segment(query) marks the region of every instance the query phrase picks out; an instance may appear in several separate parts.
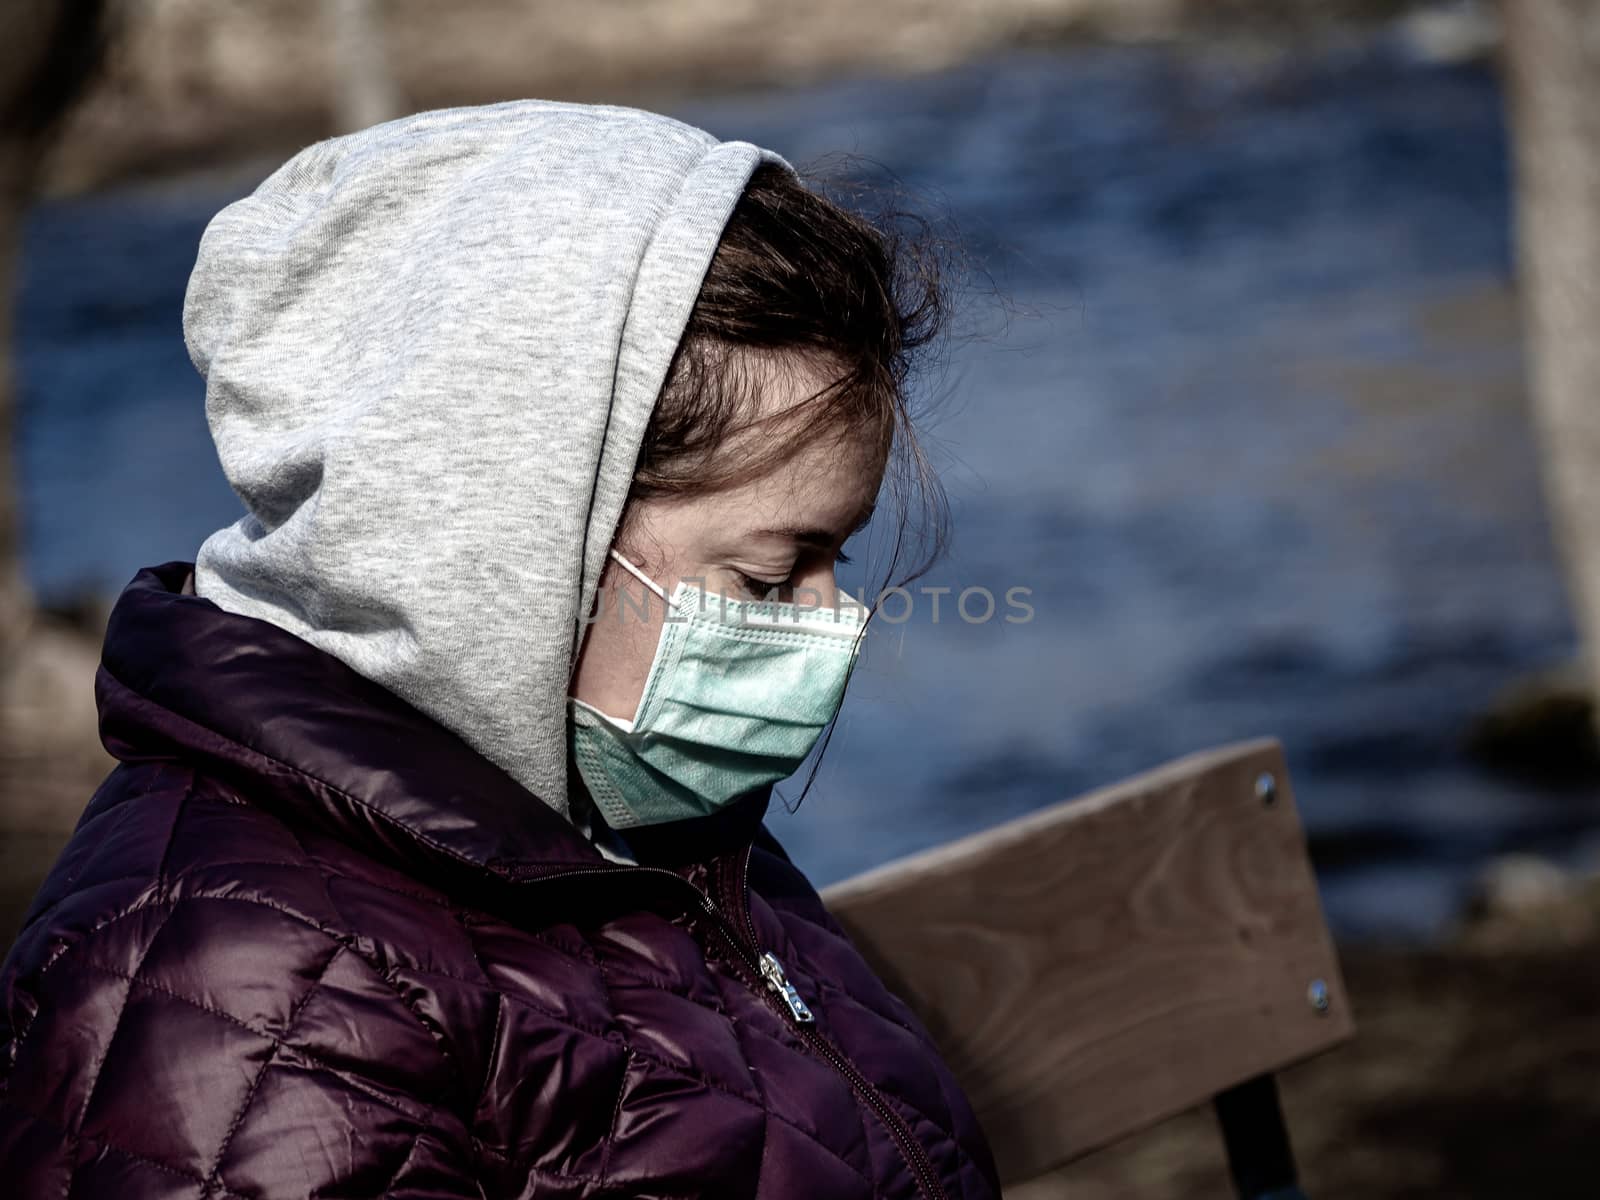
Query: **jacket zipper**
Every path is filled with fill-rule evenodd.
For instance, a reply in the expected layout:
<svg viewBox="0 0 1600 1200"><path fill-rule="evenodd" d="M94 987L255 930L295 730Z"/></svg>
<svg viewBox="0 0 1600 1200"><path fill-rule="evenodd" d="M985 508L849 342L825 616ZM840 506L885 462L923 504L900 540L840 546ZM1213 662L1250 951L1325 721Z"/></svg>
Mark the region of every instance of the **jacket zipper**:
<svg viewBox="0 0 1600 1200"><path fill-rule="evenodd" d="M800 1024L810 1025L814 1023L814 1017L793 985L788 981L781 963L771 952L764 952L760 959L760 970L770 989L782 998L795 1021Z"/></svg>
<svg viewBox="0 0 1600 1200"><path fill-rule="evenodd" d="M948 1196L928 1155L909 1127L853 1063L814 1027L814 1019L806 1008L806 1020L796 1020L796 1031L820 1057L831 1064L874 1111L896 1142L922 1194L929 1200L948 1200ZM749 946L760 946L747 901L748 869L751 847L745 846L737 859L734 886L734 907L740 918ZM786 978L776 957L768 953L763 958L770 959L776 971L778 983L798 1000L798 994Z"/></svg>
<svg viewBox="0 0 1600 1200"><path fill-rule="evenodd" d="M738 856L735 881L736 907L745 937L743 941L710 895L685 878L665 868L641 866L580 868L547 875L524 882L540 883L589 876L645 873L666 878L692 893L714 929L749 974L745 981L759 994L771 994L774 1009L787 1015L792 1028L820 1058L832 1066L870 1107L895 1140L925 1200L949 1200L929 1156L903 1119L899 1117L860 1071L815 1028L815 1018L785 974L781 962L770 952L759 952L759 942L745 898L750 847L746 845Z"/></svg>

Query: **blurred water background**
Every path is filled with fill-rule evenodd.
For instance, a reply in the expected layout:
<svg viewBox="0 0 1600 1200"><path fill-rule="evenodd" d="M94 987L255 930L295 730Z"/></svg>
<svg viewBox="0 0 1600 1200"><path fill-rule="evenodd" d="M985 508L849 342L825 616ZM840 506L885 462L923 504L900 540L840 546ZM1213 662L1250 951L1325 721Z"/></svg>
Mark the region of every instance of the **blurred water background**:
<svg viewBox="0 0 1600 1200"><path fill-rule="evenodd" d="M1283 738L1333 927L1344 937L1429 938L1447 928L1488 858L1524 848L1564 861L1596 855L1600 824L1588 791L1494 774L1467 755L1466 732L1508 685L1577 653L1536 476L1511 287L1507 149L1498 84L1487 63L1438 63L1386 34L1290 54L1154 46L1016 50L915 79L856 80L687 100L667 110L717 134L769 144L800 165L837 150L867 155L946 210L1016 310L1008 322L978 293L968 307L981 333L955 343L927 426L955 514L952 554L915 587L949 587L936 622L927 591L904 624L879 623L816 782L793 818L777 809L770 824L819 885L1223 740L1267 734ZM185 557L240 510L217 465L180 327L182 294L205 221L257 176L194 176L39 204L26 226L17 330L20 448L30 578L46 602L113 595L141 565ZM971 624L954 611L955 593L974 586L1001 599L995 619ZM1005 590L1031 588L1032 620L1006 623Z"/></svg>

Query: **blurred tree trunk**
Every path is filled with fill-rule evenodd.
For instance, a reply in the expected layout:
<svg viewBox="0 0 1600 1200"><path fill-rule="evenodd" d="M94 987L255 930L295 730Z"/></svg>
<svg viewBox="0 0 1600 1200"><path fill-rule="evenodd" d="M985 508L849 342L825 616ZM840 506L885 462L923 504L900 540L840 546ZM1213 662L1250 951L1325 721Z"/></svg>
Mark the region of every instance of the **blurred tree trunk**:
<svg viewBox="0 0 1600 1200"><path fill-rule="evenodd" d="M401 115L401 103L391 67L377 0L325 0L325 10L331 22L335 47L334 114L335 126L340 133L356 131Z"/></svg>
<svg viewBox="0 0 1600 1200"><path fill-rule="evenodd" d="M1591 695L1600 698L1600 3L1595 0L1503 0L1512 134L1516 169L1519 273L1534 412L1543 451L1543 470L1584 648Z"/></svg>
<svg viewBox="0 0 1600 1200"><path fill-rule="evenodd" d="M81 634L39 619L23 572L19 504L15 473L14 405L10 353L15 269L22 221L54 133L94 72L104 46L106 11L103 0L0 0L0 944L8 940L21 908L31 896L89 796L83 785L103 774L109 762L96 737L92 682L99 647Z"/></svg>

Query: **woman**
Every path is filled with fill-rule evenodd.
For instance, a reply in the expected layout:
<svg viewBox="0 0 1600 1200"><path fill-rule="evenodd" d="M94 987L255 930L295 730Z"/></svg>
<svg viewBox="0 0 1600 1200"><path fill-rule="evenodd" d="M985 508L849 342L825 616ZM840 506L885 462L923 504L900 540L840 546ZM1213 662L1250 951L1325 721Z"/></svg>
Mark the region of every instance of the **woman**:
<svg viewBox="0 0 1600 1200"><path fill-rule="evenodd" d="M425 113L308 147L208 225L185 300L184 325L222 465L248 512L183 561L140 571L114 607L97 682L103 741L118 760L33 905L0 976L0 1177L18 1197L997 1197L992 1160L969 1107L918 1021L873 975L762 824L771 784L793 772L836 711L865 614L834 590L834 560L877 497L894 446L907 450L902 389L908 358L938 313L884 235L805 189L780 155L631 108L525 101Z"/></svg>

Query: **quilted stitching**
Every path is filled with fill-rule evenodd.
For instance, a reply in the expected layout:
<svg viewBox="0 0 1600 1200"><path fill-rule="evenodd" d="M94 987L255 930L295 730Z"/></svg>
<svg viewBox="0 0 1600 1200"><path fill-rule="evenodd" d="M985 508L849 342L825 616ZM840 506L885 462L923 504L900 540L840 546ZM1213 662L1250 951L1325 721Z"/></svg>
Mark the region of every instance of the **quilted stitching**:
<svg viewBox="0 0 1600 1200"><path fill-rule="evenodd" d="M231 1143L255 1101L261 1085L279 1050L292 1035L300 1014L320 986L325 975L344 950L342 946L337 948L324 965L316 980L296 1004L283 1036L272 1038L272 1044L248 1088L243 1101L228 1127L205 1175L206 1184L208 1188L218 1183L221 1164Z"/></svg>
<svg viewBox="0 0 1600 1200"><path fill-rule="evenodd" d="M908 1096L894 1095L948 1137L958 1137L957 1108L951 1104L949 1076L940 1066L933 1040L906 1007L871 974L857 975L871 982L876 996L870 1000L849 986L850 973L842 970L835 974L807 969L805 963L850 962L858 957L841 929L831 921L821 924L790 908L780 909L761 904L757 908L768 907L774 918L772 925L781 939L783 957L796 965L789 970L790 977L802 985L808 994L817 997L817 1007L836 1016L840 1004L848 1005L853 1019L869 1024L889 1023L929 1048L929 1055L923 1063L937 1086L924 1095L937 1103L937 1114Z"/></svg>
<svg viewBox="0 0 1600 1200"><path fill-rule="evenodd" d="M843 1081L805 1049L765 1000L704 950L680 923L634 913L589 929L566 921L523 930L489 913L468 910L323 836L311 837L170 766L119 769L96 802L104 806L76 835L86 852L62 856L73 874L46 884L49 897L0 974L12 1066L0 1086L0 1157L0 1174L46 1130L61 1148L26 1162L17 1178L51 1180L49 1195L94 1194L113 1176L132 1200L180 1182L194 1196L276 1195L273 1175L307 1163L343 1195L405 1194L409 1179L448 1173L461 1195L596 1195L649 1190L651 1195L910 1197L896 1147ZM864 1038L926 1039L835 930L800 910L757 902L757 923L845 1052ZM942 1067L907 1062L908 1079L929 1081L914 1095L886 1094L927 1137L952 1197L992 1196L975 1164L954 1150L978 1136L963 1108L954 1112ZM100 1064L69 1094L53 1095L29 1055L60 1053L58 1042L33 1048L42 1013L87 988L87 1011L102 1012ZM210 1085L229 1094L217 1113L158 1115L164 1097L138 1094L130 1071ZM169 831L141 870L105 851L132 813ZM323 1040L366 1028L407 1052L337 1062ZM180 1068L158 1053L164 1030L216 1051ZM165 1119L161 1155L140 1139L145 1119ZM163 935L198 920L223 932L211 950L202 934ZM698 1112L704 1138L664 1134ZM179 1012L216 1026L206 1033ZM352 1139L329 1137L341 1121ZM192 963L174 942L207 959Z"/></svg>
<svg viewBox="0 0 1600 1200"><path fill-rule="evenodd" d="M0 1108L11 1108L24 1117L54 1130L66 1142L83 1141L143 1166L188 1182L199 1188L206 1188L206 1181L199 1173L153 1159L136 1151L107 1139L74 1135L66 1127L20 1105L8 1096L0 1095ZM219 1200L247 1200L219 1185L212 1185L208 1195ZM71 1178L63 1195L70 1195L72 1183Z"/></svg>
<svg viewBox="0 0 1600 1200"><path fill-rule="evenodd" d="M124 761L97 791L0 971L0 1180L19 1197L114 1197L118 1200L386 1196L394 1200L583 1197L911 1200L917 1186L887 1128L791 1027L774 997L704 927L695 905L673 913L595 905L593 890L488 884L493 865L524 878L591 862L593 848L457 737L303 640L180 593L192 564L174 563L140 572L113 610L96 685L104 741ZM942 1174L950 1200L990 1200L998 1191L976 1123L922 1029L873 975L775 844L763 837L751 865L752 915L761 946L777 950L818 1014L818 1029L867 1073ZM696 887L726 882L706 861L684 870Z"/></svg>
<svg viewBox="0 0 1600 1200"><path fill-rule="evenodd" d="M68 1121L68 1129L81 1130L84 1118L93 1102L96 1089L103 1074L122 1022L126 1014L138 971L165 922L170 916L170 909L166 917L140 951L138 958L129 974L130 978L122 989L122 996L110 1025L110 1029L98 1061L89 1073L89 1081L75 1121Z"/></svg>

